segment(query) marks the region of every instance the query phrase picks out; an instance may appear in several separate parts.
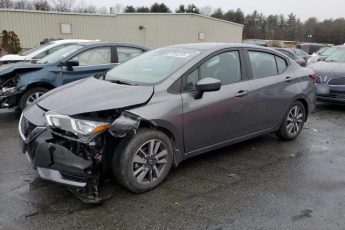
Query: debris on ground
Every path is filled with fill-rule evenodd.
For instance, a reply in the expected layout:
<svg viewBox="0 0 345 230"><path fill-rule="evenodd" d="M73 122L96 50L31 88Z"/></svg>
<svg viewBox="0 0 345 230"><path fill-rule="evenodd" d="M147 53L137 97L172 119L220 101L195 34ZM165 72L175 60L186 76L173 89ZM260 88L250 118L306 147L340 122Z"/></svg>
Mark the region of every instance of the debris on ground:
<svg viewBox="0 0 345 230"><path fill-rule="evenodd" d="M310 129L315 132L318 133L319 131L317 129L308 127L309 126L305 126L304 129Z"/></svg>
<svg viewBox="0 0 345 230"><path fill-rule="evenodd" d="M302 210L300 214L297 215L292 217L292 220L295 221L305 218L309 218L313 216L311 215L313 212L312 210L306 209L304 210Z"/></svg>
<svg viewBox="0 0 345 230"><path fill-rule="evenodd" d="M224 176L232 178L239 179L240 178L237 174L231 173L225 173Z"/></svg>
<svg viewBox="0 0 345 230"><path fill-rule="evenodd" d="M293 157L298 157L304 154L300 152L296 152L298 153L293 153L288 156Z"/></svg>
<svg viewBox="0 0 345 230"><path fill-rule="evenodd" d="M35 212L25 215L25 219L27 219L34 216L38 215L38 213L40 212L36 211Z"/></svg>

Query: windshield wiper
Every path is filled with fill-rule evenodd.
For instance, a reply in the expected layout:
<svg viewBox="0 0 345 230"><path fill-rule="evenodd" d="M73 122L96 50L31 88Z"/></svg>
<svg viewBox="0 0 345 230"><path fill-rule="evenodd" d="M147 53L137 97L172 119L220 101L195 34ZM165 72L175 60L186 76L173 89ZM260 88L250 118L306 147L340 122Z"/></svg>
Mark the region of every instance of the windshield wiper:
<svg viewBox="0 0 345 230"><path fill-rule="evenodd" d="M127 85L135 85L124 81L118 80L109 80L113 83Z"/></svg>

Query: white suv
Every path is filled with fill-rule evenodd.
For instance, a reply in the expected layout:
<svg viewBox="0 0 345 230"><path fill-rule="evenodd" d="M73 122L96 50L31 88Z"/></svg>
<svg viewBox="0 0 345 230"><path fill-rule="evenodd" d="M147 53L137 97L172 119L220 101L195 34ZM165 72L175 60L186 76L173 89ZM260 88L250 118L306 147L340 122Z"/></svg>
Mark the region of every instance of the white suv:
<svg viewBox="0 0 345 230"><path fill-rule="evenodd" d="M25 61L38 60L66 46L67 45L75 43L88 42L93 42L96 40L92 40L72 39L64 39L66 40L61 40L51 41L27 51L20 55L11 54L7 55L4 55L4 56L0 58L0 64L5 64L10 63L21 62Z"/></svg>

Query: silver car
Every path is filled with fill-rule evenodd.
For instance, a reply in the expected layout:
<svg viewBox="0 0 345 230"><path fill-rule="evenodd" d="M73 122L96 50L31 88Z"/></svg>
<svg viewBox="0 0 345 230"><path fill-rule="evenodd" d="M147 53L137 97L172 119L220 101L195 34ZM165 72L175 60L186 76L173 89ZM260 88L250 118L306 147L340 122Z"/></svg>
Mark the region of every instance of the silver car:
<svg viewBox="0 0 345 230"><path fill-rule="evenodd" d="M261 135L274 132L284 140L292 140L298 136L315 104L314 72L300 66L275 50L251 45L237 44L204 43L196 44L175 45L154 50L135 58L109 71L105 76L88 78L54 89L28 107L22 114L19 126L22 148L42 178L69 186L74 194L85 202L101 202L103 197L98 195L97 184L104 173L110 170L121 185L133 192L138 193L149 191L162 183L167 176L172 166L178 166L180 162L188 158Z"/></svg>

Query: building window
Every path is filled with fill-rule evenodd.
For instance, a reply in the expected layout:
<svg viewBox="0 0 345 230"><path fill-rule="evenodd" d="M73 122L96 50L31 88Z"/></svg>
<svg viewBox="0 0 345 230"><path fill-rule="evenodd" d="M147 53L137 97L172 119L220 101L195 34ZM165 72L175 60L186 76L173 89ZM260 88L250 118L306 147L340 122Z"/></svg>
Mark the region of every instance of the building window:
<svg viewBox="0 0 345 230"><path fill-rule="evenodd" d="M61 29L61 33L64 34L71 34L72 32L71 28L71 24L66 24L62 23L61 25L60 23Z"/></svg>
<svg viewBox="0 0 345 230"><path fill-rule="evenodd" d="M201 40L205 40L205 33L203 32L199 32L198 35L198 39Z"/></svg>

